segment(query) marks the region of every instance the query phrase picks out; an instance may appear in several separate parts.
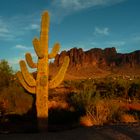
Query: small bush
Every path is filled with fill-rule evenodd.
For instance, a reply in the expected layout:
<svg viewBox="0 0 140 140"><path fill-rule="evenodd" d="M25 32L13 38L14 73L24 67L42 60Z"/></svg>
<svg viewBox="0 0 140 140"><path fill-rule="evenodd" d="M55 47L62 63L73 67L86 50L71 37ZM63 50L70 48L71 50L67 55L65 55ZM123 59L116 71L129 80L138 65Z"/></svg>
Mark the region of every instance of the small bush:
<svg viewBox="0 0 140 140"><path fill-rule="evenodd" d="M3 89L0 94L0 102L6 102L5 110L7 113L8 114L15 113L13 114L18 114L23 115L21 114L27 113L28 110L31 109L33 101L33 100L32 96L26 93L25 92L23 88L19 86L15 81L14 83L7 87L8 88L3 88Z"/></svg>
<svg viewBox="0 0 140 140"><path fill-rule="evenodd" d="M110 111L109 112L108 118L108 122L119 122L121 118L121 116L126 112L121 108L120 108L119 104L115 103L114 104L111 100L111 102L108 102L108 107Z"/></svg>
<svg viewBox="0 0 140 140"><path fill-rule="evenodd" d="M87 109L93 101L94 102L95 102L95 98L94 98L96 94L98 94L94 87L91 91L91 89L86 89L78 93L75 93L71 94L70 98L69 96L69 103L73 106L74 106L75 109L82 115L86 113Z"/></svg>
<svg viewBox="0 0 140 140"><path fill-rule="evenodd" d="M103 100L100 100L96 101L96 103L92 104L87 111L87 115L90 116L91 116L93 123L93 124L97 125L101 125L107 122L108 115L109 113L109 109L106 102Z"/></svg>

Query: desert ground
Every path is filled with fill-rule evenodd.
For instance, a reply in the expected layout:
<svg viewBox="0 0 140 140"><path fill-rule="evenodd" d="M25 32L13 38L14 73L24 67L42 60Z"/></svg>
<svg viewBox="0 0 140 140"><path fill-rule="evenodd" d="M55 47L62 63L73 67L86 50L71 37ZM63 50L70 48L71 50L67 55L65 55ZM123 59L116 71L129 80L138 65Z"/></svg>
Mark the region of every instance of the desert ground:
<svg viewBox="0 0 140 140"><path fill-rule="evenodd" d="M140 138L140 123L135 123L131 124L127 124L111 125L100 126L86 127L82 127L74 128L69 130L65 130L57 132L39 133L20 133L0 134L0 139L3 140L13 140L17 139L24 140L78 140L76 139L85 140L139 140Z"/></svg>

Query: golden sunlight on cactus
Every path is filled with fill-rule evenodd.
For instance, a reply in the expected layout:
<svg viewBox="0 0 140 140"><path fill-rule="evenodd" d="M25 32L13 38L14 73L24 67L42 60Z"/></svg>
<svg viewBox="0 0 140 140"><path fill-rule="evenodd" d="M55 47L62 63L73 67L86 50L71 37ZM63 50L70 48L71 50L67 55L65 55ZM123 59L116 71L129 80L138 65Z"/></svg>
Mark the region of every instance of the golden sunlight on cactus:
<svg viewBox="0 0 140 140"><path fill-rule="evenodd" d="M26 53L26 56L25 54L26 61L29 67L32 68L37 68L37 64L33 62L32 57L30 53Z"/></svg>
<svg viewBox="0 0 140 140"><path fill-rule="evenodd" d="M25 89L29 92L33 94L36 94L36 106L38 122L38 127L40 131L45 131L47 130L48 116L48 88L54 88L58 86L62 81L66 72L67 68L69 64L69 58L67 55L64 59L64 62L57 75L50 81L48 81L49 74L48 59L55 58L60 48L60 47L59 43L56 43L53 48L50 54L48 52L48 44L49 20L49 16L48 12L44 12L42 16L41 28L40 39L35 38L33 39L33 43L34 49L38 57L38 62L36 63L33 62L32 57L30 53L26 53L25 57L28 65L32 68L37 68L37 77L35 80L31 73L29 73L24 60L21 60L20 63L21 72L17 72L17 76L20 82Z"/></svg>
<svg viewBox="0 0 140 140"><path fill-rule="evenodd" d="M29 73L24 60L22 60L18 63L20 63L20 66L22 74L25 80L29 86L35 86L36 84L35 80L31 74Z"/></svg>
<svg viewBox="0 0 140 140"><path fill-rule="evenodd" d="M55 57L59 51L60 47L59 43L56 43L53 48L51 53L48 55L49 59L55 58Z"/></svg>

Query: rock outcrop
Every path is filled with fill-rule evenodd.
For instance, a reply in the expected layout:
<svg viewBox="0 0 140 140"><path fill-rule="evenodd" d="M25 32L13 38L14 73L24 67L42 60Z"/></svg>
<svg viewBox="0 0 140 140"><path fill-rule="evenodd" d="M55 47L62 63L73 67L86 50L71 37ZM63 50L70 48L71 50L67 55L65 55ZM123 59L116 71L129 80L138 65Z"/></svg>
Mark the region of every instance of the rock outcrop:
<svg viewBox="0 0 140 140"><path fill-rule="evenodd" d="M70 63L69 68L71 69L75 67L78 68L93 66L96 67L103 68L103 69L111 67L121 67L126 66L132 68L130 67L135 67L140 66L140 50L125 54L117 53L116 49L113 46L112 48L108 48L102 49L98 48L94 48L87 51L84 51L80 48L73 48L68 51L63 51L59 54L56 57L54 62L55 66L59 66L62 64L64 56L66 56L66 55L70 57Z"/></svg>

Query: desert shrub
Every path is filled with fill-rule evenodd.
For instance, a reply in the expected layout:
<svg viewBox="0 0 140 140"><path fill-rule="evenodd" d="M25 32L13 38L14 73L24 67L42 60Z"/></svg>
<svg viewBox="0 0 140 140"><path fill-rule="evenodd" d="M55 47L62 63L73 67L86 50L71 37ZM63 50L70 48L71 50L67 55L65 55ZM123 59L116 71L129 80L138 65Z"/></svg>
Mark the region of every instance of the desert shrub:
<svg viewBox="0 0 140 140"><path fill-rule="evenodd" d="M135 80L131 85L129 90L128 95L131 99L137 98L140 99L140 80Z"/></svg>
<svg viewBox="0 0 140 140"><path fill-rule="evenodd" d="M90 79L86 79L84 80L79 80L71 81L73 80L70 81L66 80L68 81L64 81L64 86L67 87L71 87L78 90L86 90L84 89L88 90L86 89L91 89L94 88L92 87L96 85L95 84L94 80Z"/></svg>
<svg viewBox="0 0 140 140"><path fill-rule="evenodd" d="M131 82L132 83L130 80L124 79L119 79L118 78L117 83L121 90L117 92L119 93L117 94L122 93L122 97L127 98L128 98L128 93L131 86Z"/></svg>
<svg viewBox="0 0 140 140"><path fill-rule="evenodd" d="M124 98L126 99L130 97L133 98L133 97L138 98L140 97L140 80L138 79L131 80L127 79L124 79L120 77L118 78L112 78L108 77L110 78L96 79L88 79L84 80L66 81L64 83L65 87L70 87L74 89L75 89L76 92L80 91L84 91L85 89L92 90L96 85L96 91L98 91L99 92L101 97L104 98L111 98L109 99L116 98Z"/></svg>
<svg viewBox="0 0 140 140"><path fill-rule="evenodd" d="M120 108L119 104L115 103L111 102L113 101L109 102L108 100L109 115L108 113L108 122L119 122L121 119L121 117L125 112L123 108Z"/></svg>
<svg viewBox="0 0 140 140"><path fill-rule="evenodd" d="M125 111L121 108L120 107L119 105L101 97L100 98L100 94L96 91L89 91L89 90L86 92L82 92L73 94L71 97L70 103L74 106L75 110L82 116L88 116L92 121L94 125L101 125L105 123L112 122L119 122L121 120L121 116L123 115Z"/></svg>
<svg viewBox="0 0 140 140"><path fill-rule="evenodd" d="M86 92L77 94L74 94L71 99L74 104L74 108L78 111L81 116L85 116L85 115L91 118L91 119L93 123L94 124L98 125L102 125L103 123L107 122L108 117L110 109L109 111L109 109L107 105L109 104L103 99L101 99L100 94L97 93L99 92L93 91L95 92L91 91Z"/></svg>
<svg viewBox="0 0 140 140"><path fill-rule="evenodd" d="M12 83L14 84L10 84L7 88L3 88L0 92L0 102L6 102L5 112L7 112L7 114L11 114L12 113L17 114L21 114L19 115L26 113L27 113L28 110L31 109L33 101L33 100L32 96L26 93L23 88L18 85L18 83L14 82Z"/></svg>
<svg viewBox="0 0 140 140"><path fill-rule="evenodd" d="M12 81L13 77L13 72L12 68L11 68L6 60L1 60L0 63L0 90L5 87L9 86Z"/></svg>
<svg viewBox="0 0 140 140"><path fill-rule="evenodd" d="M93 87L93 89L88 89L88 88L79 92L80 93L72 93L68 99L68 101L70 104L70 105L74 106L74 107L81 115L86 113L87 108L89 107L92 102L95 102L95 98L94 98L96 94L98 94L96 90L96 87Z"/></svg>
<svg viewBox="0 0 140 140"><path fill-rule="evenodd" d="M82 80L79 80L77 81L76 81L72 83L74 88L76 88L78 90L83 90L84 86L84 82L86 81Z"/></svg>
<svg viewBox="0 0 140 140"><path fill-rule="evenodd" d="M121 120L122 116L126 113L125 109L121 108L120 108L119 104L114 103L112 99L112 101L110 101L107 99L100 99L96 101L96 103L90 105L90 106L87 111L87 115L90 116L91 116L93 123L94 124L99 125L103 125L105 123L112 123L121 122Z"/></svg>
<svg viewBox="0 0 140 140"><path fill-rule="evenodd" d="M108 102L107 104L106 100L105 100L101 98L99 93L96 89L96 88L95 86L92 90L87 88L88 89L83 90L83 92L73 94L71 97L70 103L73 105L76 110L77 111L78 111L81 116L85 116L85 115L90 117L93 122L93 124L100 125L106 122L107 122L108 117L110 109L109 111Z"/></svg>
<svg viewBox="0 0 140 140"><path fill-rule="evenodd" d="M88 107L87 111L87 115L90 116L91 116L93 123L93 124L97 125L101 125L107 122L108 114L109 114L109 110L107 102L104 100L103 100L97 99L99 100L95 100L97 101L93 103Z"/></svg>
<svg viewBox="0 0 140 140"><path fill-rule="evenodd" d="M99 81L95 81L97 82L95 83L97 87L97 90L101 91L100 92L101 97L104 98L112 98L116 97L115 92L116 94L116 84L113 80L112 82L112 79L109 79L105 78L107 79L103 79Z"/></svg>

